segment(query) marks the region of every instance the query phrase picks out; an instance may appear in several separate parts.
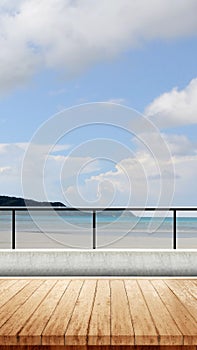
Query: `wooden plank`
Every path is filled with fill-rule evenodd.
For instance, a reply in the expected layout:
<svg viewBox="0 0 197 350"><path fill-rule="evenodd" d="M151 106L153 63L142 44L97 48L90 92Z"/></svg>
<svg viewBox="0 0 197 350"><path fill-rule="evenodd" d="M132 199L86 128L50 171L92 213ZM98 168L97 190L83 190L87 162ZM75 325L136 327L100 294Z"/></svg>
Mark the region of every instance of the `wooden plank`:
<svg viewBox="0 0 197 350"><path fill-rule="evenodd" d="M99 350L99 349L91 348L88 349L87 346L79 346L81 347L73 346L65 346L67 347L61 346L53 346L33 345L35 346L29 345L2 345L0 349L3 350ZM109 349L100 349L101 350L113 350L108 348ZM123 349L113 349L116 350L125 350ZM126 350L130 350L132 349L128 349ZM147 350L149 349L144 349ZM169 349L164 349L167 350ZM181 348L180 350L182 350Z"/></svg>
<svg viewBox="0 0 197 350"><path fill-rule="evenodd" d="M68 346L64 347L60 346L2 346L1 350L196 350L196 346L79 346L81 347L75 346Z"/></svg>
<svg viewBox="0 0 197 350"><path fill-rule="evenodd" d="M75 307L65 335L65 345L87 345L88 328L91 314L94 300L95 292L97 281L95 280L85 280L81 290L77 301Z"/></svg>
<svg viewBox="0 0 197 350"><path fill-rule="evenodd" d="M196 346L79 346L81 347L75 346L69 346L67 345L66 347L60 346L44 346L40 345L34 346L19 346L15 345L17 346L3 346L2 345L1 350L196 350Z"/></svg>
<svg viewBox="0 0 197 350"><path fill-rule="evenodd" d="M44 281L38 280L32 280L21 290L10 299L9 300L8 302L1 307L0 314L0 328L14 313L31 295L43 282Z"/></svg>
<svg viewBox="0 0 197 350"><path fill-rule="evenodd" d="M110 291L109 280L98 280L97 285L96 294L93 308L92 312L89 326L88 343L90 345L110 345Z"/></svg>
<svg viewBox="0 0 197 350"><path fill-rule="evenodd" d="M159 343L158 334L154 324L153 320L149 311L142 293L137 283L137 281L133 280L125 280L124 282L129 303L130 311L134 330L135 338L135 345L158 345Z"/></svg>
<svg viewBox="0 0 197 350"><path fill-rule="evenodd" d="M83 280L72 280L68 286L66 290L49 321L47 325L42 334L42 345L64 345L65 341L65 333L69 322L73 312L74 307L76 302L82 286L84 282Z"/></svg>
<svg viewBox="0 0 197 350"><path fill-rule="evenodd" d="M160 345L183 345L183 336L178 328L169 312L166 308L160 297L152 285L149 280L137 280L150 312L156 328L159 335L159 339Z"/></svg>
<svg viewBox="0 0 197 350"><path fill-rule="evenodd" d="M132 350L196 350L196 346L182 346L178 345L180 346L136 346L136 348ZM119 350L121 350L120 348ZM128 348L127 350L129 350Z"/></svg>
<svg viewBox="0 0 197 350"><path fill-rule="evenodd" d="M5 345L16 345L18 341L18 334L27 321L35 311L44 298L48 293L57 281L55 280L46 280L26 301L11 317L0 329L0 344Z"/></svg>
<svg viewBox="0 0 197 350"><path fill-rule="evenodd" d="M7 280L4 280L0 279L0 285L6 281Z"/></svg>
<svg viewBox="0 0 197 350"><path fill-rule="evenodd" d="M184 339L184 345L196 345L197 343L197 323L185 307L180 301L162 280L152 280L152 282L151 282L159 294L169 312L174 320L181 331L183 335Z"/></svg>
<svg viewBox="0 0 197 350"><path fill-rule="evenodd" d="M41 335L52 314L61 298L70 281L68 280L59 280L44 299L24 326L18 335L19 339L18 343L22 345L37 345L41 344Z"/></svg>
<svg viewBox="0 0 197 350"><path fill-rule="evenodd" d="M169 279L163 280L127 280L115 279L110 281L106 279L92 280L86 280L83 287L83 280L73 279L68 285L67 289L63 288L64 280L49 280L43 281L39 279L31 280L25 279L26 284L20 284L21 280L8 280L4 283L0 283L0 292L3 287L0 297L4 302L0 309L0 344L1 350L58 350L63 349L62 345L66 344L65 349L102 350L128 350L133 348L135 335L135 345L134 349L139 350L196 350L196 342L192 340L193 332L185 334L185 322L189 329L191 323L188 324L188 314L197 332L196 317L196 283L192 280L179 280ZM110 342L110 307L113 308L113 318L111 312L111 346ZM156 346L157 331L160 339L160 345ZM29 345L25 347L22 343L36 344L37 341L39 345ZM131 340L133 333L133 344L128 345L128 339ZM5 304L7 292L11 295ZM184 346L177 344L183 344L183 335L186 335ZM15 347L8 347L3 344L14 344ZM15 293L9 291L15 286ZM178 322L184 325L182 330ZM131 327L129 332L128 322ZM148 344L152 336L152 342ZM120 330L124 327L124 332ZM189 343L194 345L185 345Z"/></svg>
<svg viewBox="0 0 197 350"><path fill-rule="evenodd" d="M130 314L128 301L126 293L124 284L122 280L110 280L111 296L111 345L134 345L134 333Z"/></svg>
<svg viewBox="0 0 197 350"><path fill-rule="evenodd" d="M196 346L184 346L182 345L182 346L179 345L179 346L137 346L133 350L196 350ZM114 349L114 350L118 350L118 349ZM125 349L125 350L129 350L129 349ZM119 350L121 350L120 348ZM131 348L130 350L132 350ZM48 349L47 349L48 350ZM55 350L55 349L54 349ZM93 350L93 349L92 350ZM122 349L123 350L123 349Z"/></svg>
<svg viewBox="0 0 197 350"><path fill-rule="evenodd" d="M5 289L7 289L12 285L18 281L14 280L10 279L11 280L0 280L0 293L4 292Z"/></svg>
<svg viewBox="0 0 197 350"><path fill-rule="evenodd" d="M185 285L178 280L164 280L164 281L174 294L178 297L181 302L187 309L193 317L196 321L197 319L197 301L190 293L186 285Z"/></svg>
<svg viewBox="0 0 197 350"><path fill-rule="evenodd" d="M160 346L158 350L197 350L196 347L197 346L187 346L181 345L183 346ZM147 349L141 349L144 350L149 350ZM137 348L136 350L138 350ZM154 350L153 348L152 350ZM157 350L156 348L155 350Z"/></svg>
<svg viewBox="0 0 197 350"><path fill-rule="evenodd" d="M16 294L26 286L29 282L29 280L18 280L17 283L12 284L7 283L7 285L5 285L5 289L3 288L0 300L0 307L1 307L6 303Z"/></svg>
<svg viewBox="0 0 197 350"><path fill-rule="evenodd" d="M196 299L197 299L197 283L196 285L195 281L191 280L183 280L182 283L183 286L185 286L192 296Z"/></svg>

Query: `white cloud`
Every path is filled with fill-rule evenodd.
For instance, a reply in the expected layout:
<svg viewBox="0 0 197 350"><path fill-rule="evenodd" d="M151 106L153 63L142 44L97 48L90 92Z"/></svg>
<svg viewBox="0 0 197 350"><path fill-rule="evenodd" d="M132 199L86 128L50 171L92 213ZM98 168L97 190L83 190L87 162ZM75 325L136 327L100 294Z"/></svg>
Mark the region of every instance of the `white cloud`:
<svg viewBox="0 0 197 350"><path fill-rule="evenodd" d="M10 172L11 168L12 167L0 167L0 174L8 174Z"/></svg>
<svg viewBox="0 0 197 350"><path fill-rule="evenodd" d="M171 152L172 156L178 156L176 155L183 156L189 156L197 153L197 143L195 143L189 140L185 135L167 134L163 134L163 137L165 141L168 145Z"/></svg>
<svg viewBox="0 0 197 350"><path fill-rule="evenodd" d="M192 155L174 156L173 161L175 166L176 172L178 175L177 180L175 184L175 196L174 203L175 205L190 206L196 206L197 183L196 181L197 167L197 155L195 154L196 155Z"/></svg>
<svg viewBox="0 0 197 350"><path fill-rule="evenodd" d="M0 194L3 194L22 196L21 172L23 161L24 156L26 151L29 144L27 143L14 143L12 144L0 144ZM43 153L43 147L47 147L44 145L35 145L35 150L37 157L36 159L38 168L39 168L40 158ZM52 157L57 157L52 153L57 152L61 152L68 149L69 145L56 145L52 150L51 154L49 156L49 160L51 156ZM30 185L31 190L32 188L32 195L33 197L34 181L35 180L31 175L31 166L33 166L30 159L29 165L30 175L29 179ZM49 172L49 178L53 172L54 163L52 163ZM35 192L35 196L40 195ZM38 170L38 174L40 174L39 169Z"/></svg>
<svg viewBox="0 0 197 350"><path fill-rule="evenodd" d="M191 81L183 90L179 90L176 88L169 92L167 92L156 98L145 110L145 114L160 128L190 124L197 124L197 78Z"/></svg>
<svg viewBox="0 0 197 350"><path fill-rule="evenodd" d="M170 156L181 155L189 155L197 153L197 142L193 142L184 135L174 134L161 133L155 132L148 132L139 134L138 133L138 138L134 138L133 141L136 145L137 149L137 155L143 152L147 155L147 151L150 146L152 150L157 150L154 155L159 159L165 158L167 160ZM167 157L166 153L166 149L160 147L161 138L162 136L163 141L167 149L168 147L169 153ZM141 139L146 142L140 142Z"/></svg>
<svg viewBox="0 0 197 350"><path fill-rule="evenodd" d="M113 166L113 170L104 170L102 162L89 156L81 157L62 155L62 147L55 149L60 154L51 152L46 159L46 166L43 173L40 167L42 160L38 156L43 153L39 151L39 145L36 149L36 163L30 159L27 165L28 171L27 177L28 185L28 197L40 200L44 199L39 191L39 185L42 178L44 181L46 195L49 200L57 200L64 201L64 195L70 205L78 206L86 204L93 205L104 206L109 204L123 206L128 204L133 205L145 205L147 195L149 205L156 205L161 185L161 175L160 171L162 169L163 178L162 179L166 195L163 201L167 198L169 186L173 176L169 162L162 154L159 159L160 169L157 162L146 147L137 143L137 149L133 158L130 157L124 158L121 152L121 156ZM196 179L197 167L197 147L183 135L170 135L162 134L171 151L172 155L172 159L175 169L175 188L174 205L195 205L196 201L197 185ZM0 194L4 194L22 196L21 171L24 154L28 144L0 144ZM159 139L153 135L148 135L154 144L154 148L158 146Z"/></svg>
<svg viewBox="0 0 197 350"><path fill-rule="evenodd" d="M143 207L146 203L147 195L150 201L150 193L148 194L147 182L150 182L148 178L149 169L147 167L145 175L140 164L140 160L137 161L132 159L125 159L116 165L114 171L103 172L98 175L94 175L85 180L85 184L79 186L73 185L69 186L65 192L65 196L68 202L73 206L89 206L93 205L98 207L103 206L125 206L129 205L134 206L138 205ZM155 167L148 157L145 160L145 156L143 153L141 165L149 165L149 168ZM154 184L154 189L159 187ZM152 169L153 174L156 169Z"/></svg>
<svg viewBox="0 0 197 350"><path fill-rule="evenodd" d="M87 174L91 173L100 169L100 168L97 161L94 162L93 158L89 157L79 157L71 156L53 155L49 155L48 160L47 158L46 168L44 169L45 173L45 174L52 173L56 172L56 176L61 175L63 181L69 181L67 180L70 178L74 180L76 179L78 173L79 174ZM69 184L66 182L66 186L67 185Z"/></svg>
<svg viewBox="0 0 197 350"><path fill-rule="evenodd" d="M25 151L27 150L30 144L31 143L27 143L23 142L24 143L6 144L0 144L0 152L2 152L7 147L11 147L11 146L20 148L21 149ZM68 144L55 144L57 145L52 146L50 150L50 154L53 153L68 150L71 146ZM43 152L46 149L48 151L50 145L42 144L37 144L35 145L31 144L31 147L34 147L35 152L37 149L39 153L42 149Z"/></svg>
<svg viewBox="0 0 197 350"><path fill-rule="evenodd" d="M170 150L172 155L171 161L174 167L174 173L172 173L172 168L168 158L158 154L159 159L154 159L146 146L137 142L136 158L126 158L121 160L115 165L115 169L101 173L97 175L90 175L86 180L84 184L77 187L76 184L70 185L65 192L65 196L70 204L74 206L92 205L99 206L115 205L123 207L127 205L136 206L157 205L161 188L163 185L163 194L160 205L164 206L169 204L168 202L172 188L173 177L175 181L175 189L173 203L170 204L185 206L188 205L195 205L196 201L197 185L196 181L197 165L197 146L183 135L169 135L163 134L164 139ZM161 140L152 134L149 137L149 142L153 142L153 148L159 147L158 144Z"/></svg>
<svg viewBox="0 0 197 350"><path fill-rule="evenodd" d="M91 65L100 61L113 58L120 53L130 48L134 48L144 42L158 38L167 39L197 34L197 23L196 19L197 5L196 0L137 0L99 0L74 0L33 0L7 1L3 0L0 4L0 57L0 90L4 92L16 86L22 85L37 71L42 68L63 69L66 76L77 74Z"/></svg>

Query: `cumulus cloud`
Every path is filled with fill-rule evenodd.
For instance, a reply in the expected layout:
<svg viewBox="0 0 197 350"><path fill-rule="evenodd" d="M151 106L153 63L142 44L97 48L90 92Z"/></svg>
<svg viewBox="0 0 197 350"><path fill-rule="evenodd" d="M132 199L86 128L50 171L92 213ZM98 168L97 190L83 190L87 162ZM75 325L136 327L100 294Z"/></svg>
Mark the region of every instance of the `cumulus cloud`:
<svg viewBox="0 0 197 350"><path fill-rule="evenodd" d="M160 184L161 176L160 170L153 157L147 152L138 152L136 159L128 158L123 160L116 164L114 171L110 171L91 176L85 181L85 185L79 189L78 197L76 196L77 188L74 186L69 187L66 193L69 199L69 201L75 205L79 202L83 205L85 204L80 197L80 193L83 193L83 198L94 200L96 206L110 205L115 206L137 206L156 205L159 197L161 182ZM165 167L165 174L163 173L162 181L164 182L167 189L168 187L169 183L173 178L173 174L168 173L169 164L163 160L162 166ZM166 193L166 197L161 199L168 201L168 193ZM89 189L91 189L91 194L89 193Z"/></svg>
<svg viewBox="0 0 197 350"><path fill-rule="evenodd" d="M171 152L172 158L170 160L160 155L159 159L155 159L144 144L137 142L137 146L136 153L134 158L129 157L121 160L116 164L114 170L103 172L96 175L91 175L85 180L84 184L79 186L71 185L65 190L65 196L73 206L81 205L82 206L86 204L98 206L106 206L110 205L115 206L136 206L157 205L162 185L164 190L160 205L169 205L170 190L172 190L171 182L175 179L175 191L172 205L194 205L195 201L197 186L196 182L197 160L197 146L183 135L169 135L163 134L165 141ZM160 140L154 134L148 135L156 148ZM174 172L172 172L172 168L170 163L171 161L174 167Z"/></svg>
<svg viewBox="0 0 197 350"><path fill-rule="evenodd" d="M89 204L89 205L102 206L114 205L121 206L134 206L157 205L161 186L163 186L164 191L161 203L164 206L169 204L169 192L172 188L171 184L174 178L175 184L175 190L172 204L177 205L195 205L195 201L197 186L196 182L197 162L197 144L188 139L185 135L180 135L174 134L168 135L163 133L162 135L171 153L171 160L158 153L156 160L144 143L136 142L136 146L135 157L123 158L117 162L113 170L105 171L96 174L92 174L85 180L84 184L77 187L76 184L68 186L65 192L65 196L73 206ZM147 142L152 144L152 148L159 148L160 139L154 134L147 133ZM171 161L175 169L172 173Z"/></svg>
<svg viewBox="0 0 197 350"><path fill-rule="evenodd" d="M167 92L158 97L145 109L145 113L157 126L161 128L190 124L197 124L197 78L191 81L183 90L179 90L176 88L169 92Z"/></svg>
<svg viewBox="0 0 197 350"><path fill-rule="evenodd" d="M3 193L11 195L22 195L21 188L21 171L23 159L26 150L29 143L13 143L11 144L0 144L0 170L1 168L0 175L0 193L3 194Z"/></svg>
<svg viewBox="0 0 197 350"><path fill-rule="evenodd" d="M31 164L31 159L29 160L28 167L29 172L27 178L29 183L28 188L28 196L39 200L43 200L39 188L40 181L43 180L46 193L46 198L50 200L58 200L66 202L73 206L93 205L97 206L114 205L124 206L129 205L137 206L152 205L157 205L158 196L161 188L161 180L165 190L163 201L163 206L167 200L171 181L175 176L175 184L174 205L195 205L197 185L196 181L197 165L197 146L183 135L169 135L163 134L166 143L167 143L172 155L172 160L175 170L173 175L169 161L166 157L161 156L158 163L149 150L143 145L136 144L135 156L126 157L122 154L110 170L107 171L101 160L85 156L84 157L63 155L62 150L66 150L66 146L60 145L56 148L56 152L51 152L46 158L45 168L41 170L39 164L43 162L39 157L39 145L37 145L36 154L36 164L37 172L31 170L35 168L35 164ZM0 144L0 193L4 194L22 196L21 171L23 158L28 144ZM155 148L160 141L154 135L150 135Z"/></svg>
<svg viewBox="0 0 197 350"><path fill-rule="evenodd" d="M15 144L0 144L0 194L3 195L3 194L8 195L21 195L20 171L21 168L24 151L19 145Z"/></svg>
<svg viewBox="0 0 197 350"><path fill-rule="evenodd" d="M193 155L197 153L197 143L190 140L184 135L168 134L163 134L163 137L165 141L169 147L172 156L188 156Z"/></svg>
<svg viewBox="0 0 197 350"><path fill-rule="evenodd" d="M144 42L158 38L167 39L197 34L197 23L196 19L197 5L196 0L148 0L140 0L136 1L132 0L74 0L33 0L7 1L1 0L0 5L0 79L1 83L0 90L4 92L16 86L23 85L34 73L43 68L63 69L66 76L77 74L87 67L100 61L112 59L120 53Z"/></svg>
<svg viewBox="0 0 197 350"><path fill-rule="evenodd" d="M142 155L142 153L147 154L148 147L151 145L152 150L157 150L156 156L158 160L164 159L169 160L171 156L182 155L189 155L196 154L197 150L197 142L191 140L186 136L182 134L172 134L153 132L149 132L145 133L138 134L138 138L134 138L133 141L135 143L137 150L136 149L137 155ZM160 147L161 137L169 151L169 157L166 157L166 150ZM141 139L147 141L145 142L140 142Z"/></svg>
<svg viewBox="0 0 197 350"><path fill-rule="evenodd" d="M0 174L9 174L10 170L11 172L11 167L0 167Z"/></svg>
<svg viewBox="0 0 197 350"><path fill-rule="evenodd" d="M44 200L41 195L38 184L43 181L44 185L45 185L46 195L49 200L60 200L64 201L61 185L66 188L73 184L75 182L78 172L83 176L90 175L94 172L100 170L99 162L95 161L90 157L75 157L64 155L70 146L66 145L57 145L51 148L51 153L45 153L45 147L48 151L48 146L44 145L34 145L34 151L36 156L33 160L29 159L27 164L28 172L26 179L28 182L28 193L26 193L26 197L40 200ZM23 161L25 153L29 145L28 143L14 143L12 144L0 144L0 193L10 195L23 196L23 188L22 177ZM42 159L43 155L45 158L44 170L40 165L42 165ZM36 167L37 171L35 173L35 159L36 161Z"/></svg>

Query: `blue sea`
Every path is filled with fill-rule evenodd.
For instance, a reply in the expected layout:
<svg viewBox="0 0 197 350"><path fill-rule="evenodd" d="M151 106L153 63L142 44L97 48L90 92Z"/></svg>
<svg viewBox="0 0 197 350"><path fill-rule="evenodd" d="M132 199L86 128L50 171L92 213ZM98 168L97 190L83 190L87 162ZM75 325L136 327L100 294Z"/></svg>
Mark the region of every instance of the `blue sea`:
<svg viewBox="0 0 197 350"><path fill-rule="evenodd" d="M93 244L92 214L82 213L80 215L74 212L66 212L68 213L59 212L59 214L53 213L32 211L30 215L24 212L18 212L16 215L16 248L36 249L71 248L91 249ZM108 248L135 249L171 249L173 246L173 217L166 217L144 216L144 217L124 215L124 213L118 217L116 213L103 215L103 212L98 212L96 218L96 244L97 248L110 249ZM177 248L188 249L197 249L197 217L177 217ZM0 248L11 248L11 213L0 211Z"/></svg>

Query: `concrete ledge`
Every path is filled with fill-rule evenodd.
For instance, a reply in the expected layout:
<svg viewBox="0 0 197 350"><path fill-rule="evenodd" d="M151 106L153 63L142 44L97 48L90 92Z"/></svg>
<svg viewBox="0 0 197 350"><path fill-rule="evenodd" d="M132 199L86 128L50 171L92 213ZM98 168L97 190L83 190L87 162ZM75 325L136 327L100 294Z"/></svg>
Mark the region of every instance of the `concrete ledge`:
<svg viewBox="0 0 197 350"><path fill-rule="evenodd" d="M119 250L114 250L0 250L0 275L3 276L197 276L197 250Z"/></svg>

